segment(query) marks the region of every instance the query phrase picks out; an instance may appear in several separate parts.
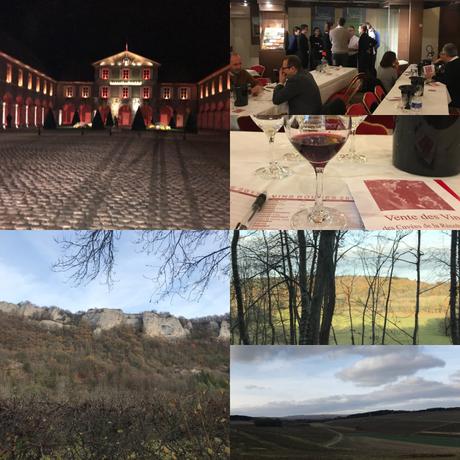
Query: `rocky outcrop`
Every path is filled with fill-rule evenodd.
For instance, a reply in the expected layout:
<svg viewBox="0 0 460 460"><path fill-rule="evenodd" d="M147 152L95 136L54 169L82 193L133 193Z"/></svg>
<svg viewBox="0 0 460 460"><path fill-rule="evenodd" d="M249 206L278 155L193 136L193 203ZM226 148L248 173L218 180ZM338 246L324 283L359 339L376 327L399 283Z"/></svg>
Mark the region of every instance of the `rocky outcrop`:
<svg viewBox="0 0 460 460"><path fill-rule="evenodd" d="M225 320L222 320L220 327L218 338L220 340L230 340L230 326L229 321Z"/></svg>
<svg viewBox="0 0 460 460"><path fill-rule="evenodd" d="M122 326L131 327L148 337L163 337L169 339L183 339L188 337L215 338L222 340L228 340L230 336L229 321L225 318L216 316L198 319L189 320L185 318L178 318L167 313L145 312L137 314L128 314L119 309L102 308L98 309L90 309L85 312L74 314L55 307L39 307L27 301L15 304L0 301L0 312L17 315L37 322L40 326L49 330L57 330L74 326L80 321L87 322L93 330L96 335L111 329Z"/></svg>
<svg viewBox="0 0 460 460"><path fill-rule="evenodd" d="M150 337L155 337L162 336L170 338L185 338L190 334L190 330L183 327L179 319L173 316L164 316L151 312L144 312L142 315L142 330L144 334Z"/></svg>

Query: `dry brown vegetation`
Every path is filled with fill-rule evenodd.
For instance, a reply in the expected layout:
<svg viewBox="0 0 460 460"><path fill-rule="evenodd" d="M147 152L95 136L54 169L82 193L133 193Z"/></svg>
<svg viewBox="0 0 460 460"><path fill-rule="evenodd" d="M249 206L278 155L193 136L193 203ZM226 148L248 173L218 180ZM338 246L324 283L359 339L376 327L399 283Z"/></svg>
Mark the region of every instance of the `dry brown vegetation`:
<svg viewBox="0 0 460 460"><path fill-rule="evenodd" d="M179 341L147 339L130 328L117 328L95 336L87 324L77 323L60 331L47 331L33 322L12 315L0 314L0 442L0 459L87 459L143 459L154 458L177 459L224 458L229 457L228 425L228 344L204 338L195 338Z"/></svg>

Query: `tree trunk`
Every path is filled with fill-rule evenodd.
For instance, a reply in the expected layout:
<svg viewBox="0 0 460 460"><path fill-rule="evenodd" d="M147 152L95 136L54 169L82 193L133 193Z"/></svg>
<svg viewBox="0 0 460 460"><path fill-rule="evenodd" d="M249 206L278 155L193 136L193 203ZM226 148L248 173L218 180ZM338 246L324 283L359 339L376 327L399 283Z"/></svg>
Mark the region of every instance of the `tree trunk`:
<svg viewBox="0 0 460 460"><path fill-rule="evenodd" d="M308 345L307 333L310 317L310 300L308 294L306 266L306 240L304 230L300 230L297 232L299 251L299 284L301 300L301 317L299 329L299 345Z"/></svg>
<svg viewBox="0 0 460 460"><path fill-rule="evenodd" d="M450 267L450 299L449 303L450 311L450 324L452 344L456 345L460 344L460 340L458 332L458 321L456 309L457 305L457 257L458 235L458 230L452 230L451 235Z"/></svg>
<svg viewBox="0 0 460 460"><path fill-rule="evenodd" d="M419 320L420 302L420 275L421 253L421 232L419 229L417 232L417 241L416 264L416 291L415 314L415 319L413 337L413 345L417 345L418 339Z"/></svg>
<svg viewBox="0 0 460 460"><path fill-rule="evenodd" d="M319 344L320 334L321 308L327 292L330 294L334 286L330 284L334 282L334 252L336 233L335 231L322 231L320 235L318 254L318 260L313 291L313 295L311 303L311 309L310 320L307 329L307 344ZM335 295L333 304L326 306L326 324L328 334L330 330L330 325L332 318L330 310L335 305Z"/></svg>
<svg viewBox="0 0 460 460"><path fill-rule="evenodd" d="M232 266L233 284L235 292L236 301L237 305L237 311L238 327L240 338L240 343L243 343L245 345L250 345L246 324L245 325L244 309L242 293L240 276L239 276L237 248L240 234L239 235L239 230L234 230L231 246L231 258Z"/></svg>

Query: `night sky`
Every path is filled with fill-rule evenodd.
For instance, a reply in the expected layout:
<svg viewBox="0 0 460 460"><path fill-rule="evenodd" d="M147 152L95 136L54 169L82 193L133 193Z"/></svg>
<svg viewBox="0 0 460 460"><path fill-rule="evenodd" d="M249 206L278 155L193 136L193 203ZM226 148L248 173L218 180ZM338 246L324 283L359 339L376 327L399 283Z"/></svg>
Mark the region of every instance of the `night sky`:
<svg viewBox="0 0 460 460"><path fill-rule="evenodd" d="M91 63L123 50L127 41L130 50L161 63L160 81L187 81L196 82L218 68L227 64L229 48L229 0L126 0L122 1L86 0L6 0L1 2L0 21L0 49L13 48L18 50L19 58L35 57L50 75L59 80L94 80Z"/></svg>

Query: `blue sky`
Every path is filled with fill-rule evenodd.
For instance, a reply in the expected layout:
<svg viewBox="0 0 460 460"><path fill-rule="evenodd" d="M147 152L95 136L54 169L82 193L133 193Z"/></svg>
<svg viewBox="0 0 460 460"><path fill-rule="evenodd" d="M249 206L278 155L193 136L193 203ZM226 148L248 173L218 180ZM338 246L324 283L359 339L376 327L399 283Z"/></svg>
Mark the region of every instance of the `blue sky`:
<svg viewBox="0 0 460 460"><path fill-rule="evenodd" d="M133 243L140 236L135 231L124 231L117 245L118 251L116 255L115 282L109 291L102 278L85 285L75 287L69 279L69 273L53 272L52 267L62 253L55 239L75 232L45 231L1 231L0 236L0 300L15 303L26 300L41 306L55 305L73 311L105 307L122 309L126 312L137 312L155 309L159 311L168 311L175 315L181 315L189 318L214 314L229 313L229 285L228 277L222 276L214 279L199 302L184 299L177 296L167 298L157 303L152 294L155 289L155 283L151 280L152 270L155 261L152 256L141 253ZM209 247L214 246L210 240ZM206 245L201 251L207 250Z"/></svg>
<svg viewBox="0 0 460 460"><path fill-rule="evenodd" d="M346 414L371 410L390 409L416 410L431 407L449 407L460 406L460 358L455 346L343 346L335 347L313 346L231 346L231 414L261 416L313 415L318 414Z"/></svg>

